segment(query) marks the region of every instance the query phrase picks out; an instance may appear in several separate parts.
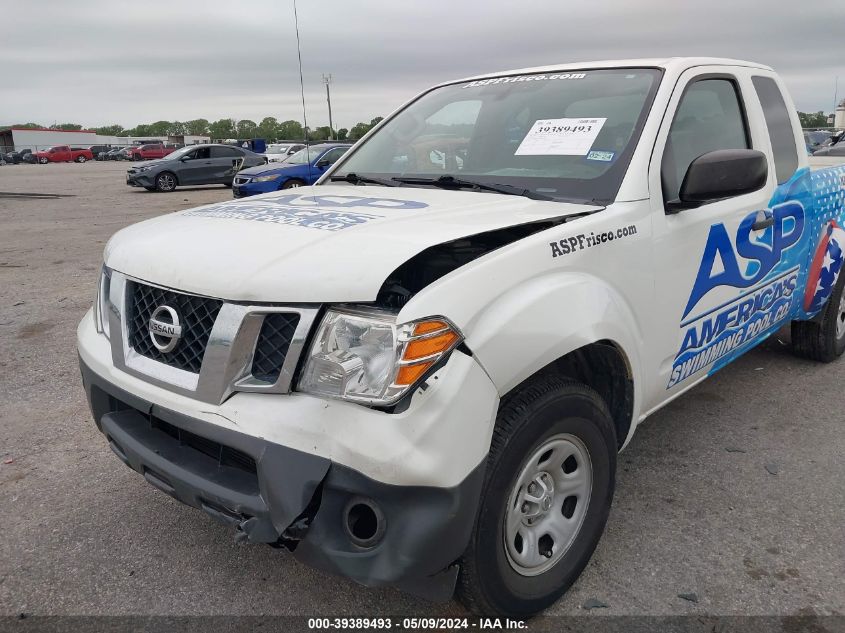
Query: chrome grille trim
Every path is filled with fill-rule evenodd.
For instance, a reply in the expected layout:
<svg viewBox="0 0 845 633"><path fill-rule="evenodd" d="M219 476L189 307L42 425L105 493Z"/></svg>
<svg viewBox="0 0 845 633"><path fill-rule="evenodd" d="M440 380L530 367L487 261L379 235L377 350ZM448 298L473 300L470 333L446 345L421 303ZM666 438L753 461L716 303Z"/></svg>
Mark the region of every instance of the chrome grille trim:
<svg viewBox="0 0 845 633"><path fill-rule="evenodd" d="M195 373L174 367L137 353L130 344L131 284L138 283L168 291L186 294L178 290L160 286L113 271L109 290L108 313L111 336L112 359L116 368L150 383L176 393L211 404L220 404L236 391L276 393L289 393L297 366L309 332L321 306L299 304L280 306L223 302L210 334L199 372ZM272 384L255 378L251 374L254 353L265 316L277 313L298 314L298 321L277 380Z"/></svg>

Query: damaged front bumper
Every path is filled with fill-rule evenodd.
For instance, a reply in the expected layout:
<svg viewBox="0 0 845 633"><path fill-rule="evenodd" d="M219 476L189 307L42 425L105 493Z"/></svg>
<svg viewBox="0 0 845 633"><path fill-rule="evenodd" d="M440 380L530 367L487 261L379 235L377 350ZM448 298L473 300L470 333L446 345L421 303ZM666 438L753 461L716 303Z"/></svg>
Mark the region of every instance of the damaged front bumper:
<svg viewBox="0 0 845 633"><path fill-rule="evenodd" d="M306 564L346 576L369 587L389 584L432 599L448 599L452 594L457 573L455 563L467 545L475 517L484 471L483 462L455 487L394 485L376 481L353 469L324 458L226 428L155 405L125 391L96 374L81 360L82 377L94 420L122 461L145 477L148 482L182 502L202 510L220 522L235 526L237 539L285 547Z"/></svg>

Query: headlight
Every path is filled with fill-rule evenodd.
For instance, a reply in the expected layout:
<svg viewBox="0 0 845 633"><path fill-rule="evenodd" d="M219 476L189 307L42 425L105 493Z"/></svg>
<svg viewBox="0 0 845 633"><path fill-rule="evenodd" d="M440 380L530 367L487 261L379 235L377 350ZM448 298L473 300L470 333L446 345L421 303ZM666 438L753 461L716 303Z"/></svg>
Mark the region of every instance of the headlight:
<svg viewBox="0 0 845 633"><path fill-rule="evenodd" d="M98 333L103 333L108 339L110 336L108 311L111 275L111 271L103 265L102 270L98 283L96 296L94 306L94 318Z"/></svg>
<svg viewBox="0 0 845 633"><path fill-rule="evenodd" d="M261 176L252 178L253 182L267 182L277 180L280 176L278 173L273 175Z"/></svg>
<svg viewBox="0 0 845 633"><path fill-rule="evenodd" d="M379 405L388 405L396 402L419 382L420 378L459 343L462 337L450 323L440 316L406 324L397 324L394 315L376 310L357 310L331 310L326 313L315 336L298 386L299 390L317 395Z"/></svg>

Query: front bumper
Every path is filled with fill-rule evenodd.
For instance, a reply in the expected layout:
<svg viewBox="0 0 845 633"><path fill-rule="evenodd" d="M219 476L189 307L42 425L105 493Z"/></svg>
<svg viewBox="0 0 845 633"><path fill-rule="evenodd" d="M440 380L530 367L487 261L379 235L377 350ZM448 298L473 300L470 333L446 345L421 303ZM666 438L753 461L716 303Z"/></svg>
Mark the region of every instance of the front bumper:
<svg viewBox="0 0 845 633"><path fill-rule="evenodd" d="M274 180L274 181L262 182L261 183L251 182L241 185L233 184L232 189L233 197L240 198L277 191L284 180Z"/></svg>
<svg viewBox="0 0 845 633"><path fill-rule="evenodd" d="M300 560L316 568L340 574L368 586L392 584L432 599L447 599L451 595L458 570L453 564L466 547L475 517L484 474L482 462L458 485L450 488L392 485L379 482L340 464L255 437L213 425L145 401L121 389L96 374L80 359L83 383L96 425L108 440L111 450L127 465L144 476L148 482L183 503L202 510L221 523L237 528L236 539L287 547ZM362 499L378 509L381 535L372 546L358 546L349 535L348 511Z"/></svg>
<svg viewBox="0 0 845 633"><path fill-rule="evenodd" d="M135 187L150 187L155 185L153 177L146 172L127 172L126 177L126 184Z"/></svg>

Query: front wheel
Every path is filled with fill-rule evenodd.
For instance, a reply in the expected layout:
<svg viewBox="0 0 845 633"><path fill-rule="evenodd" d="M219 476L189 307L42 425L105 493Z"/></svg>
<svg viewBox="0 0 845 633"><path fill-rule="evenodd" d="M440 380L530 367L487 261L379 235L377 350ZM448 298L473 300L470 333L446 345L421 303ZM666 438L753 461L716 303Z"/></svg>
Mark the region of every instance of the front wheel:
<svg viewBox="0 0 845 633"><path fill-rule="evenodd" d="M606 524L614 490L617 446L614 425L605 403L595 391L579 383L556 376L546 376L532 382L504 400L499 411L488 458L486 477L475 525L468 547L461 560L457 596L474 613L507 617L530 617L552 605L576 580L592 556Z"/></svg>
<svg viewBox="0 0 845 633"><path fill-rule="evenodd" d="M76 158L76 162L81 163L82 163L86 162L86 157L81 155Z"/></svg>
<svg viewBox="0 0 845 633"><path fill-rule="evenodd" d="M162 172L155 178L155 189L160 192L172 192L176 187L176 178L171 172Z"/></svg>
<svg viewBox="0 0 845 633"><path fill-rule="evenodd" d="M281 187L281 189L285 189L296 188L303 186L306 184L302 181L297 179L288 179Z"/></svg>

